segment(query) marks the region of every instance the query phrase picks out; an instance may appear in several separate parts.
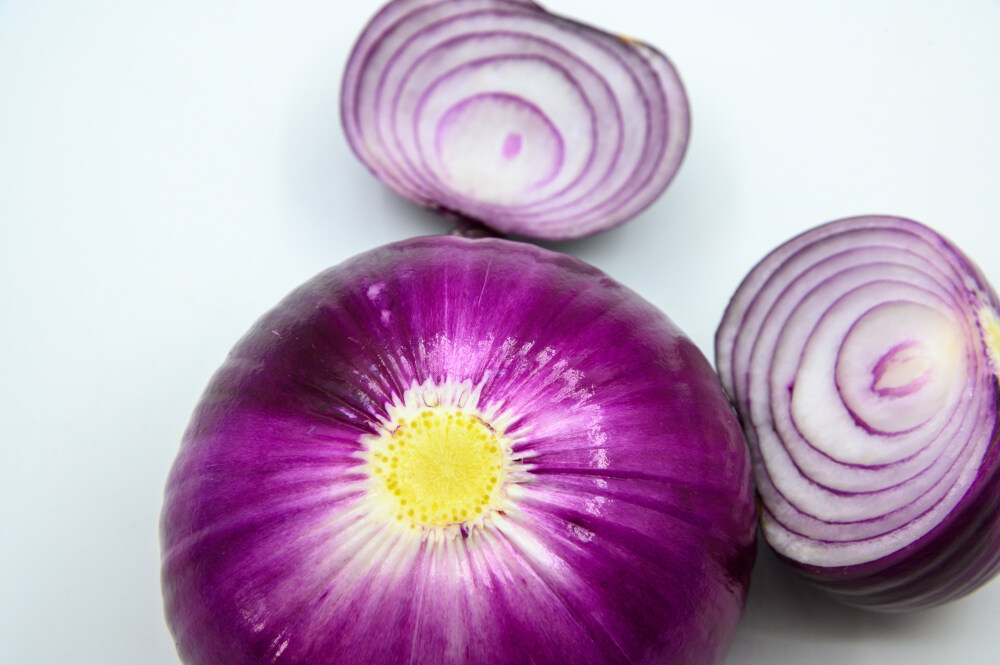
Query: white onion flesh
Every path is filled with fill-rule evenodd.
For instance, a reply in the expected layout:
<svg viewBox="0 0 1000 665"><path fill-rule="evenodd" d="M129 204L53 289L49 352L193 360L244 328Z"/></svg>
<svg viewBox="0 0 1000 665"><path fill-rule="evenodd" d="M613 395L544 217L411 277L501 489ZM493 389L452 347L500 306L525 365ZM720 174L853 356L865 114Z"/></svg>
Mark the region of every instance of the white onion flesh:
<svg viewBox="0 0 1000 665"><path fill-rule="evenodd" d="M818 583L850 598L849 602L886 609L909 609L949 599L972 590L968 579L988 577L996 569L1000 546L990 541L976 560L949 564L946 549L956 542L977 543L976 529L997 521L995 500L987 496L997 479L996 445L997 399L997 298L977 268L960 251L932 230L910 220L879 216L844 219L806 232L772 252L747 276L730 303L716 338L717 367L739 413L752 448L764 536L773 549ZM936 571L924 570L924 561L941 559ZM868 588L880 590L867 599Z"/></svg>
<svg viewBox="0 0 1000 665"><path fill-rule="evenodd" d="M398 193L419 204L478 221L498 231L552 240L579 237L610 228L638 214L658 197L678 169L687 145L689 114L685 92L674 67L654 48L551 14L533 3L513 0L395 0L374 17L357 42L345 72L342 91L342 120L351 147L368 169Z"/></svg>

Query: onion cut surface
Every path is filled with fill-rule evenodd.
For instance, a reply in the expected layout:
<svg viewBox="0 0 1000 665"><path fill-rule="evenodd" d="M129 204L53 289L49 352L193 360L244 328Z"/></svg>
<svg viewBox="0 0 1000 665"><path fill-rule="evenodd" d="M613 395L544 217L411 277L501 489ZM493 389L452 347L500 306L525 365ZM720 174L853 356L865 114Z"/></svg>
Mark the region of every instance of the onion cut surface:
<svg viewBox="0 0 1000 665"><path fill-rule="evenodd" d="M654 48L549 13L533 2L522 0L394 0L370 21L354 48L344 72L341 99L342 122L351 148L372 173L402 196L421 205L480 222L500 232L552 240L577 238L616 226L641 212L661 194L680 166L687 144L690 120L686 95L674 66Z"/></svg>
<svg viewBox="0 0 1000 665"><path fill-rule="evenodd" d="M812 581L847 603L887 611L905 611L936 605L969 593L995 574L1000 558L1000 461L997 449L997 365L1000 334L996 295L974 264L951 243L918 222L894 217L874 216L840 220L808 231L775 250L749 273L732 299L716 336L717 370L739 413L751 446L764 536L774 550Z"/></svg>
<svg viewBox="0 0 1000 665"><path fill-rule="evenodd" d="M310 280L262 318L236 346L209 385L193 417L167 484L162 530L164 607L182 659L188 665L308 664L313 665L565 665L704 665L722 662L741 614L753 561L756 523L749 457L739 424L711 367L694 345L658 310L599 271L569 256L508 240L439 237L410 240L367 252Z"/></svg>

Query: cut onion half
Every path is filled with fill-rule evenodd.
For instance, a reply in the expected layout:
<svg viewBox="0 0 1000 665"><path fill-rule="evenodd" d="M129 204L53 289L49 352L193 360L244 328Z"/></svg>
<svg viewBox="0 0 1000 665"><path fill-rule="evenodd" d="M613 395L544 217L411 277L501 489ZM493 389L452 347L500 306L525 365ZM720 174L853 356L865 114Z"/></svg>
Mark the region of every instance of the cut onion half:
<svg viewBox="0 0 1000 665"><path fill-rule="evenodd" d="M994 574L1000 560L1000 460L997 448L997 364L1000 333L996 295L977 267L949 241L915 221L895 217L869 216L836 221L808 231L776 249L749 273L731 301L716 336L716 367L738 411L751 446L764 536L776 553L812 581L847 603L887 611L906 611L943 603L971 592Z"/></svg>
<svg viewBox="0 0 1000 665"><path fill-rule="evenodd" d="M344 72L341 100L342 123L352 149L373 174L406 199L455 216L474 219L502 233L552 240L578 238L611 228L639 214L661 194L680 166L689 135L689 112L685 91L673 66L656 48L551 14L532 2L517 0L397 0L386 5L368 24L355 46Z"/></svg>

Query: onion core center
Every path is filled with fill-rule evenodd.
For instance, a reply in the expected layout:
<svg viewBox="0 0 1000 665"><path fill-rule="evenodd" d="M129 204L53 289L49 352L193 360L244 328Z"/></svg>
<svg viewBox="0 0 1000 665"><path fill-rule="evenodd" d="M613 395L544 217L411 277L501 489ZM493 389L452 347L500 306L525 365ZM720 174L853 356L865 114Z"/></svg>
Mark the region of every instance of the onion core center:
<svg viewBox="0 0 1000 665"><path fill-rule="evenodd" d="M859 425L871 431L889 434L906 432L925 422L946 405L963 384L966 373L967 353L961 333L954 322L941 312L921 304L890 302L874 308L858 320L850 329L835 360L835 378L840 397ZM823 432L816 432L815 439L822 440Z"/></svg>
<svg viewBox="0 0 1000 665"><path fill-rule="evenodd" d="M527 191L545 185L558 175L565 159L564 139L548 116L537 106L516 96L499 93L484 93L463 100L452 106L439 121L435 135L435 150L440 170L446 181L460 193L499 203L512 201Z"/></svg>
<svg viewBox="0 0 1000 665"><path fill-rule="evenodd" d="M522 147L523 139L521 135L512 131L507 136L504 141L502 152L503 157L508 160L515 158L520 152Z"/></svg>
<svg viewBox="0 0 1000 665"><path fill-rule="evenodd" d="M369 443L368 470L372 477L374 490L395 520L415 527L433 527L478 520L499 505L508 457L505 446L496 432L479 417L456 407L436 406L422 409L412 418L399 417L383 435Z"/></svg>
<svg viewBox="0 0 1000 665"><path fill-rule="evenodd" d="M897 346L881 357L872 370L872 381L871 390L881 397L905 396L919 390L929 379L931 362L917 343L904 343Z"/></svg>

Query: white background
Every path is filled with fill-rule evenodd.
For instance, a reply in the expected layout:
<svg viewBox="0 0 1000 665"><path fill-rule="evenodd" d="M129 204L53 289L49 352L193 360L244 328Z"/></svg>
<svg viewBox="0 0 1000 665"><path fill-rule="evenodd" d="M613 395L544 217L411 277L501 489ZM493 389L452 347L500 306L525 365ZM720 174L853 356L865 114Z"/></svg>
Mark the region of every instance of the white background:
<svg viewBox="0 0 1000 665"><path fill-rule="evenodd" d="M0 664L153 665L178 663L159 605L157 523L164 481L186 421L206 381L237 338L285 293L320 270L377 245L417 235L446 232L449 224L398 199L366 172L349 151L337 120L340 73L353 40L377 6L376 0L56 2L0 0ZM590 239L555 246L600 267L663 309L707 352L728 298L746 271L773 246L806 228L839 217L878 211L910 216L944 231L1000 282L1000 4L995 0L843 0L832 2L550 0L549 8L659 45L678 66L691 97L693 137L681 172L659 203L624 227ZM756 570L747 613L728 660L729 665L995 663L1000 607L1000 581L958 603L914 616L882 616L841 608L785 574L765 552Z"/></svg>

